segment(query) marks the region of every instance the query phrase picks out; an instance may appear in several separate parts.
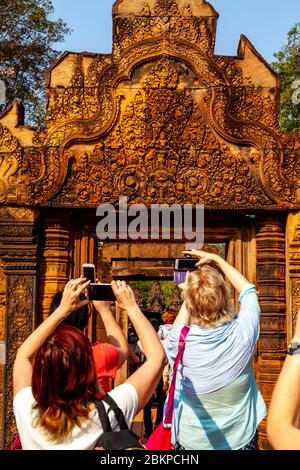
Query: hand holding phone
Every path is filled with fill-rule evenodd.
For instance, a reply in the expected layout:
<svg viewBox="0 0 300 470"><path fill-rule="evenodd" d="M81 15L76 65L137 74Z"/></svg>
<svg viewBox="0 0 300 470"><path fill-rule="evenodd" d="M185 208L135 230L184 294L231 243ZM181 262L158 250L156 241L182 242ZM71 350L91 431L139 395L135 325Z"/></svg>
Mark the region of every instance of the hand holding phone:
<svg viewBox="0 0 300 470"><path fill-rule="evenodd" d="M112 281L112 287L114 292L120 308L125 310L127 311L136 307L137 305L135 297L133 292L130 286L124 281L116 280L117 281Z"/></svg>

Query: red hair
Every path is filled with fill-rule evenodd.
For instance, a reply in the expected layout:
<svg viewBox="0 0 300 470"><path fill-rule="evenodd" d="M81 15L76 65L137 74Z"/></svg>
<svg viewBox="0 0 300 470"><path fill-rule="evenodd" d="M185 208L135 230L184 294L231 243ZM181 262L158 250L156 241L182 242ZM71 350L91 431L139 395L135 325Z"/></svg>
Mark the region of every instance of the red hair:
<svg viewBox="0 0 300 470"><path fill-rule="evenodd" d="M32 392L37 403L36 407L39 412L37 424L47 430L52 441L62 441L68 437L75 425L80 426L82 422L89 419L89 403L95 400L95 396L99 391L99 387L93 358L91 345L87 337L79 329L69 326L64 326L57 329L43 344L35 357L32 380Z"/></svg>
<svg viewBox="0 0 300 470"><path fill-rule="evenodd" d="M162 319L164 323L169 324L173 324L177 316L178 312L176 312L172 310L168 310L162 315Z"/></svg>

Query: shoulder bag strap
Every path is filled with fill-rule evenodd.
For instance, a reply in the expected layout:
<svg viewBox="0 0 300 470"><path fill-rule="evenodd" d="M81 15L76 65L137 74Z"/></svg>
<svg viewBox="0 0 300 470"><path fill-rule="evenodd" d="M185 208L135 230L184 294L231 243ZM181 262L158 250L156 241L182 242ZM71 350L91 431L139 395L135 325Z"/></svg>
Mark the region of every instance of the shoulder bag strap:
<svg viewBox="0 0 300 470"><path fill-rule="evenodd" d="M107 412L104 405L102 401L105 397L105 396L98 400L95 400L96 409L97 409L101 425L103 432L111 432L112 430L111 426L108 416L109 409Z"/></svg>
<svg viewBox="0 0 300 470"><path fill-rule="evenodd" d="M170 388L167 405L166 413L164 421L164 424L168 425L172 425L173 410L174 406L174 399L175 391L176 377L178 369L179 364L181 361L184 350L185 340L190 329L188 326L184 326L181 331L178 346L178 352L174 363L173 370L173 376Z"/></svg>
<svg viewBox="0 0 300 470"><path fill-rule="evenodd" d="M113 411L116 417L116 419L121 430L128 430L128 426L125 419L123 412L118 406L117 404L108 393L105 396L100 399L109 405L109 410L108 408L107 414L108 416L109 411Z"/></svg>

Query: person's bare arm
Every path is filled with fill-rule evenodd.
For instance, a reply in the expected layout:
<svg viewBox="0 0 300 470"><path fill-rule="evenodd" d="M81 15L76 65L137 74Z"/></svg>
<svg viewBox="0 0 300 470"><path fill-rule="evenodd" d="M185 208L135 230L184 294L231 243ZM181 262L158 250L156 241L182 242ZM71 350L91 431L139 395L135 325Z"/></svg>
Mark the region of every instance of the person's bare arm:
<svg viewBox="0 0 300 470"><path fill-rule="evenodd" d="M178 325L182 323L187 324L189 324L190 318L190 316L188 310L187 310L185 302L184 301L177 316L174 322L172 327L174 328Z"/></svg>
<svg viewBox="0 0 300 470"><path fill-rule="evenodd" d="M202 265L214 263L221 269L225 276L228 280L239 293L247 286L251 283L236 269L230 264L221 257L219 255L198 250L185 251L184 254L188 254L199 259L199 261L197 264L198 267L202 266Z"/></svg>
<svg viewBox="0 0 300 470"><path fill-rule="evenodd" d="M147 361L133 374L128 378L126 382L134 386L138 396L138 412L145 406L153 394L160 380L163 368L166 360L164 350L156 332L150 323L140 310L136 302L132 289L123 281L113 281L112 286L118 302L119 307L126 311L140 340Z"/></svg>
<svg viewBox="0 0 300 470"><path fill-rule="evenodd" d="M118 351L118 368L120 368L123 364L127 358L128 354L128 343L124 335L122 330L111 311L110 307L112 302L98 301L93 301L93 305L95 306L96 310L101 316L106 331L107 337L107 342L115 347Z"/></svg>
<svg viewBox="0 0 300 470"><path fill-rule="evenodd" d="M300 406L300 354L294 355L287 355L284 364L273 392L268 414L267 427L268 439L275 450L300 450L300 436L299 419L298 421ZM300 311L299 309L295 333L292 342L300 342Z"/></svg>
<svg viewBox="0 0 300 470"><path fill-rule="evenodd" d="M22 389L31 385L33 367L32 362L33 358L45 341L55 330L66 317L75 310L87 304L87 300L81 301L79 298L91 281L85 282L85 279L70 280L66 285L60 305L57 310L44 321L24 342L18 350L14 364L13 373L13 380L14 396Z"/></svg>

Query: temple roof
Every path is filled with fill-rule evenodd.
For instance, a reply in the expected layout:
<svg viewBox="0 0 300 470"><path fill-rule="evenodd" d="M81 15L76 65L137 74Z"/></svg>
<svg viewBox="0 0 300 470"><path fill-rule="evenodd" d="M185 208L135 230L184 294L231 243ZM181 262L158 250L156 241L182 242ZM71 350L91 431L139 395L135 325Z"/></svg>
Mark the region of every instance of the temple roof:
<svg viewBox="0 0 300 470"><path fill-rule="evenodd" d="M174 12L178 9L179 11L184 12L185 10L187 16L190 16L190 11L194 17L218 17L219 15L212 6L212 5L204 0L149 0L117 0L113 7L113 15L128 15L126 14L141 16L145 15L146 16L152 13L160 14L166 14Z"/></svg>

